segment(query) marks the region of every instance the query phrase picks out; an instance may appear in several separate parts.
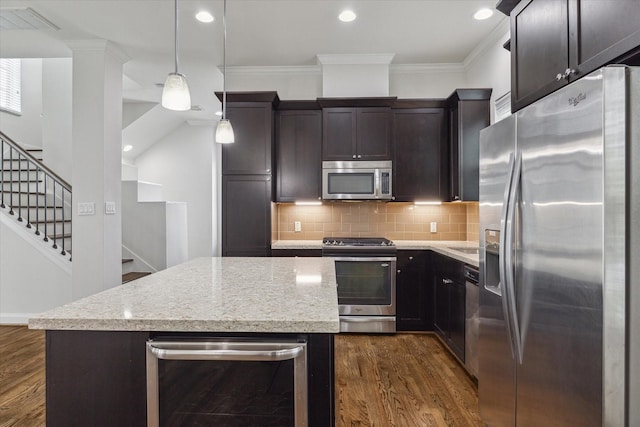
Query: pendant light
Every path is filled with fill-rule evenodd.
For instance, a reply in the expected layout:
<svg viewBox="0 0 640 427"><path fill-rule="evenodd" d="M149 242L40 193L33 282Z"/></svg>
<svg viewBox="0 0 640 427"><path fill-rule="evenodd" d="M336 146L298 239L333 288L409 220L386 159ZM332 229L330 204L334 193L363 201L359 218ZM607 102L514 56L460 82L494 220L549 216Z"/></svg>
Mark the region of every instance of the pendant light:
<svg viewBox="0 0 640 427"><path fill-rule="evenodd" d="M222 144L235 143L234 132L231 123L226 117L226 40L227 36L226 27L226 0L224 0L223 5L223 88L222 111L222 116L216 128L215 137L215 141Z"/></svg>
<svg viewBox="0 0 640 427"><path fill-rule="evenodd" d="M174 0L175 11L174 12L174 46L175 72L169 74L164 84L162 96L162 106L167 109L178 111L186 111L191 109L191 99L188 85L185 76L178 72L178 7L177 0Z"/></svg>

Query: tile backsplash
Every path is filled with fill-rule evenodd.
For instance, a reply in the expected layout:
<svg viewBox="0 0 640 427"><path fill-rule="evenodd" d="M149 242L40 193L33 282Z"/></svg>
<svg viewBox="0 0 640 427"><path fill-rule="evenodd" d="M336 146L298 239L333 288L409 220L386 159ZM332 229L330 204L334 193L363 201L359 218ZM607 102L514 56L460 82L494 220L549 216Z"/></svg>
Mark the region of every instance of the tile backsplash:
<svg viewBox="0 0 640 427"><path fill-rule="evenodd" d="M273 240L318 240L324 237L350 236L361 237L383 236L393 240L478 240L479 226L478 203L444 203L440 205L415 205L411 203L393 202L388 203L376 202L326 202L320 206L299 206L292 204L278 204L274 213L278 216L272 220L278 226L273 228ZM301 221L301 232L294 232L294 221ZM429 226L434 221L437 225L437 231L432 233Z"/></svg>

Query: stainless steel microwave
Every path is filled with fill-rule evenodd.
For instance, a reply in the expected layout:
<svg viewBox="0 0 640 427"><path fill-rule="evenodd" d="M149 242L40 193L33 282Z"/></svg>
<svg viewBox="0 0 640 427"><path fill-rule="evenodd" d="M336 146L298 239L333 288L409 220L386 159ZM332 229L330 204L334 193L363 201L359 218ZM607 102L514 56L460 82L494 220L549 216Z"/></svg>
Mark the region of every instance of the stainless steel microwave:
<svg viewBox="0 0 640 427"><path fill-rule="evenodd" d="M392 200L392 161L322 161L322 187L323 199L330 200Z"/></svg>

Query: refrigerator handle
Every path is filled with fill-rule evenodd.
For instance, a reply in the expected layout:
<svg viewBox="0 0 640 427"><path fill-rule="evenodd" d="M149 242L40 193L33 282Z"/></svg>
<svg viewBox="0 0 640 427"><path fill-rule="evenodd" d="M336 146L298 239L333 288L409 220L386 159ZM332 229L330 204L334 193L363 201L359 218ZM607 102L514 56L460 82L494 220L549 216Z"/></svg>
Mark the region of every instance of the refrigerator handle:
<svg viewBox="0 0 640 427"><path fill-rule="evenodd" d="M511 193L511 189L513 181L514 169L514 154L509 154L509 173L507 178L504 192L500 226L500 232L498 258L499 280L499 294L500 295L507 334L510 345L512 356L516 359L517 355L515 345L513 338L511 312L508 299L507 280L507 266L506 262L507 234L506 230L507 220L509 216L509 210Z"/></svg>
<svg viewBox="0 0 640 427"><path fill-rule="evenodd" d="M510 188L510 193L508 202L507 215L505 219L505 240L506 246L504 250L505 256L504 260L506 284L506 299L508 303L509 317L511 320L511 332L515 356L519 363L522 364L522 354L520 330L517 312L515 289L515 266L513 253L514 249L515 234L514 233L517 209L516 208L520 186L521 176L522 156L519 151L515 156L513 171Z"/></svg>

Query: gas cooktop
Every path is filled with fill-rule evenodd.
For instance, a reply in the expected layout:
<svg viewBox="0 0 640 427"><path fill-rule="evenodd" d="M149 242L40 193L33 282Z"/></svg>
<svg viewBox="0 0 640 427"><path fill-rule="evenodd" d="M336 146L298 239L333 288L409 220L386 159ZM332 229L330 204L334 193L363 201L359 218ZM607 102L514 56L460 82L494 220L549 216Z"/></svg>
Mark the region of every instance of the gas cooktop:
<svg viewBox="0 0 640 427"><path fill-rule="evenodd" d="M322 241L323 247L394 247L395 245L391 240L381 237L325 237Z"/></svg>

